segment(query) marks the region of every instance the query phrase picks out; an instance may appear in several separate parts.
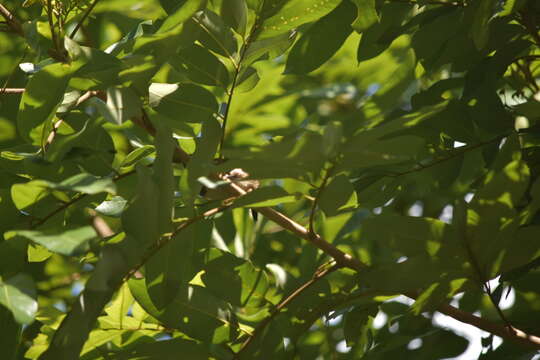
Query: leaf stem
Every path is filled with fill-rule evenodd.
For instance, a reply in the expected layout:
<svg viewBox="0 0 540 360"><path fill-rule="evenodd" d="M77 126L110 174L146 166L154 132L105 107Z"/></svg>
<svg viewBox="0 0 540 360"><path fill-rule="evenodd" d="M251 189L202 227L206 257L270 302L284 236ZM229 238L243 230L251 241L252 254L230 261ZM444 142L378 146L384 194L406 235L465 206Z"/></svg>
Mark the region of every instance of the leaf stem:
<svg viewBox="0 0 540 360"><path fill-rule="evenodd" d="M309 230L312 235L316 234L315 233L314 224L314 219L319 200L320 200L321 195L325 188L333 170L333 167L329 168L331 169L326 170L325 175L312 204L309 220Z"/></svg>
<svg viewBox="0 0 540 360"><path fill-rule="evenodd" d="M51 38L55 49L55 55L54 57L59 60L62 58L62 53L58 37L59 34L56 33L54 24L53 15L53 11L52 4L51 0L47 0L47 4L46 9L49 26L51 34Z"/></svg>
<svg viewBox="0 0 540 360"><path fill-rule="evenodd" d="M315 272L310 280L306 282L296 289L284 299L272 310L270 315L259 323L251 335L244 342L239 350L235 355L234 359L238 358L239 355L248 348L251 343L259 336L273 319L287 306L295 299L319 281L329 274L342 267L336 263L330 267L321 267Z"/></svg>
<svg viewBox="0 0 540 360"><path fill-rule="evenodd" d="M14 32L20 36L24 37L25 35L21 24L17 19L6 7L1 4L0 5L0 13L4 19L5 19L7 24L13 31Z"/></svg>
<svg viewBox="0 0 540 360"><path fill-rule="evenodd" d="M89 15L98 2L100 0L94 0L90 6L88 7L80 20L75 27L71 33L69 37L72 39L73 39L77 32L81 27L83 23ZM51 0L47 0L49 1Z"/></svg>

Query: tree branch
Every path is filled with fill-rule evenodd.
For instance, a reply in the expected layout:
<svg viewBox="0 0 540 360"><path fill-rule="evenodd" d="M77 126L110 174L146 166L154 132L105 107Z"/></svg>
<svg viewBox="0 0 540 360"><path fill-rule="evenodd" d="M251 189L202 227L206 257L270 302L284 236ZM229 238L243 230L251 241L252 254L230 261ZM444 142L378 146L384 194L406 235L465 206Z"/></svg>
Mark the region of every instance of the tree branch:
<svg viewBox="0 0 540 360"><path fill-rule="evenodd" d="M24 37L25 35L21 24L13 15L8 9L1 4L0 5L0 13L5 20L8 25L13 31L14 32L20 36Z"/></svg>
<svg viewBox="0 0 540 360"><path fill-rule="evenodd" d="M5 94L20 94L24 93L25 89L23 88L0 88L0 95Z"/></svg>
<svg viewBox="0 0 540 360"><path fill-rule="evenodd" d="M237 353L236 352L235 358L237 358L255 339L281 311L283 309L295 299L312 286L327 275L340 268L340 264L334 264L332 267L320 268L315 272L310 280L300 286L278 304L272 311L270 315L259 323L251 335L246 339Z"/></svg>
<svg viewBox="0 0 540 360"><path fill-rule="evenodd" d="M83 23L89 15L98 2L100 0L94 0L93 2L87 9L83 15L81 19L77 24L69 36L72 40L76 34L81 27Z"/></svg>

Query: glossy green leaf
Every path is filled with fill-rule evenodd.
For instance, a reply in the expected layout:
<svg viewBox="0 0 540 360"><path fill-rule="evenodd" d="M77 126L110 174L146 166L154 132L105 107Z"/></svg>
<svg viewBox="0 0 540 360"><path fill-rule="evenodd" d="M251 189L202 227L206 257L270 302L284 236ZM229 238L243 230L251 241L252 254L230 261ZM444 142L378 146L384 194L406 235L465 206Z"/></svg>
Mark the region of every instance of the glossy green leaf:
<svg viewBox="0 0 540 360"><path fill-rule="evenodd" d="M190 270L187 256L182 256L172 239L173 242L159 251L149 260L145 266L150 295L157 305L162 308L173 300L180 288L186 285L189 280L187 274ZM153 168L155 185L157 190L155 201L157 214L157 236L172 232L173 202L173 197L175 186L173 175L172 159L175 144L170 130L160 125L155 140L157 155ZM191 251L184 251L186 255Z"/></svg>
<svg viewBox="0 0 540 360"><path fill-rule="evenodd" d="M223 298L227 301L236 306L245 306L248 302L255 303L259 303L264 302L264 296L268 285L266 277L262 271L255 268L249 263L242 259L236 257L229 253L216 254L214 258L205 265L204 273L201 278L207 288L215 295Z"/></svg>
<svg viewBox="0 0 540 360"><path fill-rule="evenodd" d="M295 38L294 34L285 33L280 35L255 41L249 44L245 50L244 55L242 59L242 63L244 66L248 66L267 55L272 58L280 55L291 46Z"/></svg>
<svg viewBox="0 0 540 360"><path fill-rule="evenodd" d="M483 49L487 43L489 35L489 22L493 15L495 1L491 0L487 0L478 3L478 4L475 8L473 24L472 25L470 34L472 37L477 48L479 49Z"/></svg>
<svg viewBox="0 0 540 360"><path fill-rule="evenodd" d="M231 30L216 13L215 13L207 9L196 14L193 19L200 31L198 40L206 47L211 50L232 60L237 50L237 43Z"/></svg>
<svg viewBox="0 0 540 360"><path fill-rule="evenodd" d="M290 51L287 62L285 73L298 74L308 73L318 68L332 57L342 45L352 31L350 24L353 20L354 6L346 0L330 13L319 20L312 25L307 32L303 34Z"/></svg>
<svg viewBox="0 0 540 360"><path fill-rule="evenodd" d="M345 175L339 175L330 181L330 182L322 191L319 200L319 205L323 211L327 216L333 216L338 214L342 210L353 208L357 206L356 194L351 183Z"/></svg>
<svg viewBox="0 0 540 360"><path fill-rule="evenodd" d="M229 81L229 76L228 71L224 64L215 56L211 52L198 45L195 44L189 47L181 49L179 55L169 61L174 68L183 73L192 81L197 83L206 85L219 86L223 88L227 88Z"/></svg>
<svg viewBox="0 0 540 360"><path fill-rule="evenodd" d="M19 134L28 142L35 144L42 144L47 137L51 125L49 122L61 102L69 80L73 72L73 68L66 64L56 63L45 67L33 75L27 86L20 103L17 121L17 126Z"/></svg>
<svg viewBox="0 0 540 360"><path fill-rule="evenodd" d="M401 33L401 23L411 10L410 6L405 4L393 3L387 3L382 6L380 13L380 21L371 26L363 31L357 51L357 59L359 63L372 58L378 55L388 48L391 44Z"/></svg>
<svg viewBox="0 0 540 360"><path fill-rule="evenodd" d="M112 217L120 217L127 203L125 199L120 196L116 196L109 200L104 201L97 206L95 210L101 214Z"/></svg>
<svg viewBox="0 0 540 360"><path fill-rule="evenodd" d="M166 116L177 122L201 122L208 118L217 111L217 102L214 96L207 90L201 87L191 84L162 84L154 83L150 86L149 93L150 93L149 106L154 107L157 112Z"/></svg>
<svg viewBox="0 0 540 360"><path fill-rule="evenodd" d="M264 187L254 190L239 198L234 202L234 207L260 207L275 206L280 204L285 203L293 202L297 200L296 196L288 193L282 188L277 186L267 186L269 187Z"/></svg>
<svg viewBox="0 0 540 360"><path fill-rule="evenodd" d="M16 321L21 324L29 324L33 322L38 308L38 305L36 299L36 290L33 280L27 275L21 273L8 279L0 280L0 303L12 313Z"/></svg>
<svg viewBox="0 0 540 360"><path fill-rule="evenodd" d="M376 10L375 1L373 0L353 0L353 2L357 7L357 11L358 13L356 18L352 25L354 30L360 33L364 31L374 24L379 21L379 17Z"/></svg>
<svg viewBox="0 0 540 360"><path fill-rule="evenodd" d="M245 0L232 0L230 1L222 2L221 9L221 15L223 18L224 22L228 24L232 28L241 35L245 34L246 30L248 15L248 6Z"/></svg>
<svg viewBox="0 0 540 360"><path fill-rule="evenodd" d="M279 9L279 11L269 18L264 20L261 27L261 31L258 37L261 39L275 36L284 33L297 27L305 23L317 20L321 17L327 14L335 8L342 1L336 0L291 0Z"/></svg>
<svg viewBox="0 0 540 360"><path fill-rule="evenodd" d="M97 237L95 230L90 226L85 226L75 229L65 230L61 232L55 231L17 231L16 234L26 238L36 243L41 245L50 251L56 253L69 256L74 256L82 254L89 250L89 242Z"/></svg>
<svg viewBox="0 0 540 360"><path fill-rule="evenodd" d="M160 33L164 33L175 30L180 27L198 10L205 4L205 0L186 0L176 1L164 0L160 2L169 15L163 23L158 31Z"/></svg>
<svg viewBox="0 0 540 360"><path fill-rule="evenodd" d="M152 145L145 145L134 150L127 155L121 163L120 167L129 167L134 165L143 160L155 153L155 147Z"/></svg>

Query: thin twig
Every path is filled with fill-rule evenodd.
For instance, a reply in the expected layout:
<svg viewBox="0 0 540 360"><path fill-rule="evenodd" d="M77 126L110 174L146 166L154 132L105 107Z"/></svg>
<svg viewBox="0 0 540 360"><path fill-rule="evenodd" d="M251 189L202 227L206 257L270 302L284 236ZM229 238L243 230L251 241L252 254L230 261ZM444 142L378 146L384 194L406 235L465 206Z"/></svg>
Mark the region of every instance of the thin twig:
<svg viewBox="0 0 540 360"><path fill-rule="evenodd" d="M325 175L312 204L309 220L309 230L311 234L315 234L314 221L317 206L319 202L321 195L324 190L331 175L333 168L332 166L330 169L326 170Z"/></svg>
<svg viewBox="0 0 540 360"><path fill-rule="evenodd" d="M222 129L221 140L220 138L218 158L223 160L223 148L225 139L226 127L230 109L232 102L233 97L236 84L240 71L240 66L235 68L235 71L229 92L224 115L223 116Z"/></svg>
<svg viewBox="0 0 540 360"><path fill-rule="evenodd" d="M46 9L52 41L54 45L56 54L57 57L61 56L62 53L60 49L60 44L57 36L60 34L56 34L53 17L53 13L52 4L51 0L47 0L47 4Z"/></svg>
<svg viewBox="0 0 540 360"><path fill-rule="evenodd" d="M1 4L0 5L0 13L5 20L9 27L17 34L24 37L24 32L21 24L9 10Z"/></svg>
<svg viewBox="0 0 540 360"><path fill-rule="evenodd" d="M175 239L178 234L186 228L191 225L201 220L214 215L227 209L230 206L221 206L209 210L200 215L190 218L180 224L169 236L165 237L154 243L154 244L143 257L139 263L129 271L127 275L124 277L124 281L128 280L132 276L161 249Z"/></svg>
<svg viewBox="0 0 540 360"><path fill-rule="evenodd" d="M0 88L0 95L5 94L20 94L24 93L25 89L23 88Z"/></svg>
<svg viewBox="0 0 540 360"><path fill-rule="evenodd" d="M234 357L236 358L259 336L273 319L287 306L295 299L312 286L329 274L340 268L340 264L334 264L333 266L324 268L319 268L314 274L311 279L296 289L288 296L279 303L271 312L271 314L259 323L251 335L244 342Z"/></svg>
<svg viewBox="0 0 540 360"><path fill-rule="evenodd" d="M73 197L70 201L64 203L59 207L55 209L42 218L36 222L30 225L30 229L34 229L42 225L55 215L66 209L84 198L88 196L88 194L80 193ZM124 173L113 178L113 182L116 182L122 179L135 173L135 171L134 170Z"/></svg>
<svg viewBox="0 0 540 360"><path fill-rule="evenodd" d="M81 19L77 24L71 33L69 37L72 39L73 39L78 31L81 27L83 23L89 15L98 2L100 0L94 0L92 4L87 8Z"/></svg>
<svg viewBox="0 0 540 360"><path fill-rule="evenodd" d="M235 71L231 85L231 89L228 93L228 97L225 112L223 115L222 132L218 152L218 158L223 160L223 148L225 139L227 122L232 101L238 78L241 71L242 63L246 54L247 50L251 44L252 39L256 31L259 19L257 18L252 28L241 49L239 59L237 64L234 60L234 58L230 58L233 65L235 69Z"/></svg>

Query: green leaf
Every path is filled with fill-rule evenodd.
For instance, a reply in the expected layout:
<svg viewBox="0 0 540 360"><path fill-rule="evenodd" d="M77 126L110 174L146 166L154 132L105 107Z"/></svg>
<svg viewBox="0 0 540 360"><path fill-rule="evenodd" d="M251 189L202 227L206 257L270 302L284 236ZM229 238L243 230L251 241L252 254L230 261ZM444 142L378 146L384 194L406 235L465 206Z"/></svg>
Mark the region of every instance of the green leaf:
<svg viewBox="0 0 540 360"><path fill-rule="evenodd" d="M285 33L280 35L255 41L248 44L243 57L242 64L246 68L254 62L263 58L267 55L272 58L280 55L288 49L292 44L295 38L294 34Z"/></svg>
<svg viewBox="0 0 540 360"><path fill-rule="evenodd" d="M163 23L157 33L165 33L176 30L184 24L194 13L205 5L206 0L183 0L179 1L163 0L160 2L169 15Z"/></svg>
<svg viewBox="0 0 540 360"><path fill-rule="evenodd" d="M238 77L235 89L235 91L239 93L248 92L252 90L256 86L260 80L258 73L253 67L248 67L244 70L241 70L240 74Z"/></svg>
<svg viewBox="0 0 540 360"><path fill-rule="evenodd" d="M38 308L38 305L36 299L36 290L33 280L27 275L20 273L6 280L0 280L0 303L8 309L13 315L16 321L21 324L29 324L33 322Z"/></svg>
<svg viewBox="0 0 540 360"><path fill-rule="evenodd" d="M141 115L141 111L142 103L140 99L131 88L121 87L108 87L106 94L107 100L105 104L99 99L95 99L95 103L102 105L97 108L103 116L110 122L116 124L121 124L129 120L133 117Z"/></svg>
<svg viewBox="0 0 540 360"><path fill-rule="evenodd" d="M472 9L475 9L474 14L474 19L472 25L470 29L470 36L472 37L477 49L481 50L485 47L488 41L490 28L489 23L493 15L494 7L497 1L493 0L484 0L486 1L478 2L477 5Z"/></svg>
<svg viewBox="0 0 540 360"><path fill-rule="evenodd" d="M191 84L164 84L154 83L150 85L149 94L149 106L154 107L157 112L166 116L177 122L202 122L209 118L217 111L218 105L214 95L204 88Z"/></svg>
<svg viewBox="0 0 540 360"><path fill-rule="evenodd" d="M185 3L189 0L160 0L159 2L164 10L170 15L185 5Z"/></svg>
<svg viewBox="0 0 540 360"><path fill-rule="evenodd" d="M80 46L72 40L66 37L65 40L67 49L74 61L72 66L77 70L73 73L73 77L69 81L69 87L85 91L88 90L104 89L118 83L118 75L122 68L122 62L115 57L105 52L90 47Z"/></svg>
<svg viewBox="0 0 540 360"><path fill-rule="evenodd" d="M98 205L95 209L100 214L111 217L120 217L128 201L120 196L116 196L111 199L103 202Z"/></svg>
<svg viewBox="0 0 540 360"><path fill-rule="evenodd" d="M336 8L331 12L313 24L305 34L295 43L288 56L285 73L298 74L303 74L311 72L319 67L334 55L343 44L352 31L349 23L353 21L354 7L349 1L344 1Z"/></svg>
<svg viewBox="0 0 540 360"><path fill-rule="evenodd" d="M159 208L156 200L159 196L159 190L155 182L153 181L151 171L145 167L139 166L136 168L137 174L137 194L134 199L122 214L122 222L126 234L133 237L139 244L143 248L151 243L157 241L160 235L158 228L159 219L158 218Z"/></svg>
<svg viewBox="0 0 540 360"><path fill-rule="evenodd" d="M267 187L258 188L235 200L233 206L238 207L262 207L275 206L284 203L288 203L292 202L297 201L297 197L288 193L282 188L278 186L265 186Z"/></svg>
<svg viewBox="0 0 540 360"><path fill-rule="evenodd" d="M42 144L47 139L50 126L49 122L61 102L69 80L73 72L73 68L68 65L60 63L55 63L44 67L32 76L26 87L20 103L17 119L17 127L19 133L25 141L35 144Z"/></svg>
<svg viewBox="0 0 540 360"><path fill-rule="evenodd" d="M130 167L145 159L151 155L155 153L155 147L152 145L144 145L134 150L127 155L123 160L120 166L122 168Z"/></svg>
<svg viewBox="0 0 540 360"><path fill-rule="evenodd" d="M217 14L207 9L203 10L204 11L199 12L192 18L196 25L199 27L200 31L198 39L205 47L213 51L230 59L234 59L234 56L237 50L237 43L232 31Z"/></svg>
<svg viewBox="0 0 540 360"><path fill-rule="evenodd" d="M323 189L319 200L319 204L326 216L335 216L342 210L353 207L357 205L356 193L355 193L352 185L347 177L344 174L334 177L328 185Z"/></svg>
<svg viewBox="0 0 540 360"><path fill-rule="evenodd" d="M59 231L55 230L43 231L29 231L25 230L21 231L15 231L15 234L26 238L36 243L41 245L52 252L68 256L76 256L85 253L89 250L89 242L98 236L92 226L86 226L78 228Z"/></svg>
<svg viewBox="0 0 540 360"><path fill-rule="evenodd" d="M279 11L269 18L264 20L261 27L261 31L258 37L260 39L268 38L285 33L305 23L317 20L332 11L342 0L291 0L279 9Z"/></svg>
<svg viewBox="0 0 540 360"><path fill-rule="evenodd" d="M234 324L229 322L229 306L219 299L213 296L208 290L203 287L197 286L190 286L182 289L175 299L165 309L159 309L153 302L148 294L147 285L143 279L137 280L131 278L128 283L131 292L137 301L149 314L158 319L168 327L177 329L194 339L205 341L212 341L213 337L219 334L220 328L224 327L228 331L233 330Z"/></svg>
<svg viewBox="0 0 540 360"><path fill-rule="evenodd" d="M381 15L380 22L376 23L363 31L357 52L357 59L359 63L363 61L368 60L380 54L389 47L396 38L403 33L400 23L401 24L406 16L410 13L411 9L408 4L392 3L384 3L380 10Z"/></svg>
<svg viewBox="0 0 540 360"><path fill-rule="evenodd" d="M108 357L110 359L120 360L133 359L145 360L158 359L169 360L177 359L179 354L191 360L205 360L212 357L210 352L206 345L204 345L195 341L181 338L174 338L174 339L137 344L130 349L120 351Z"/></svg>
<svg viewBox="0 0 540 360"><path fill-rule="evenodd" d="M225 23L226 23L238 33L241 35L245 34L246 30L248 14L248 8L246 0L231 0L222 2L221 9L220 13Z"/></svg>
<svg viewBox="0 0 540 360"><path fill-rule="evenodd" d="M354 308L345 315L344 334L346 342L348 347L359 346L364 351L368 350L371 335L370 332L370 328L378 311L378 304L374 304L370 306L359 306Z"/></svg>
<svg viewBox="0 0 540 360"><path fill-rule="evenodd" d="M402 255L409 257L419 255L424 255L435 256L442 250L443 244L449 245L457 241L456 236L451 226L439 220L425 217L414 217L383 213L364 220L363 225L366 241L371 242L377 242L380 246L397 251Z"/></svg>
<svg viewBox="0 0 540 360"><path fill-rule="evenodd" d="M43 180L35 180L22 184L16 184L11 187L11 195L14 203L17 208L22 210L38 202L49 194L51 190L71 191L93 195L104 192L112 194L116 193L116 186L111 178L101 178L85 173L80 173L69 178L59 183L55 183Z"/></svg>
<svg viewBox="0 0 540 360"><path fill-rule="evenodd" d="M72 305L71 309L55 332L47 350L41 355L40 359L49 360L63 358L78 358L83 346L103 309L119 286L127 273L135 264L130 262L130 254L139 250L132 238L126 238L119 244L105 246L101 252L100 258L82 293Z"/></svg>
<svg viewBox="0 0 540 360"><path fill-rule="evenodd" d="M179 55L168 61L175 69L184 74L192 81L201 84L215 86L219 86L223 88L227 88L229 81L229 74L227 69L221 61L209 51L198 45L194 44L189 47L181 49Z"/></svg>
<svg viewBox="0 0 540 360"><path fill-rule="evenodd" d="M357 16L355 20L352 25L353 28L356 32L361 33L379 21L379 17L377 13L374 0L352 0L357 7Z"/></svg>
<svg viewBox="0 0 540 360"><path fill-rule="evenodd" d="M0 338L0 346L2 346L3 352L3 356L5 360L14 360L17 358L17 354L19 350L19 346L21 341L22 329L21 324L17 323L14 318L11 312L5 308L0 307L0 322L4 329L5 335Z"/></svg>
<svg viewBox="0 0 540 360"><path fill-rule="evenodd" d="M183 246L184 253L178 251L178 239L171 239L173 243L161 249L147 262L145 267L147 280L151 288L149 289L150 295L159 308L163 308L174 299L180 288L186 286L189 279L186 273L190 272L189 259L186 255L191 253ZM170 130L160 125L155 140L157 155L153 168L155 185L157 190L157 197L151 201L156 202L157 220L157 236L172 232L173 198L175 187L175 183L173 175L172 159L175 146L175 142Z"/></svg>
<svg viewBox="0 0 540 360"><path fill-rule="evenodd" d="M259 305L265 301L264 296L268 285L266 277L263 271L257 269L250 263L229 253L218 251L213 248L211 256L214 258L208 262L204 269L204 273L201 278L207 288L215 295L227 301L236 306L245 306L248 302Z"/></svg>
<svg viewBox="0 0 540 360"><path fill-rule="evenodd" d="M51 189L60 190L66 190L89 194L97 194L102 192L106 192L114 195L116 191L116 186L111 178L101 178L85 173L81 173L65 180L58 184L47 182L47 187Z"/></svg>

